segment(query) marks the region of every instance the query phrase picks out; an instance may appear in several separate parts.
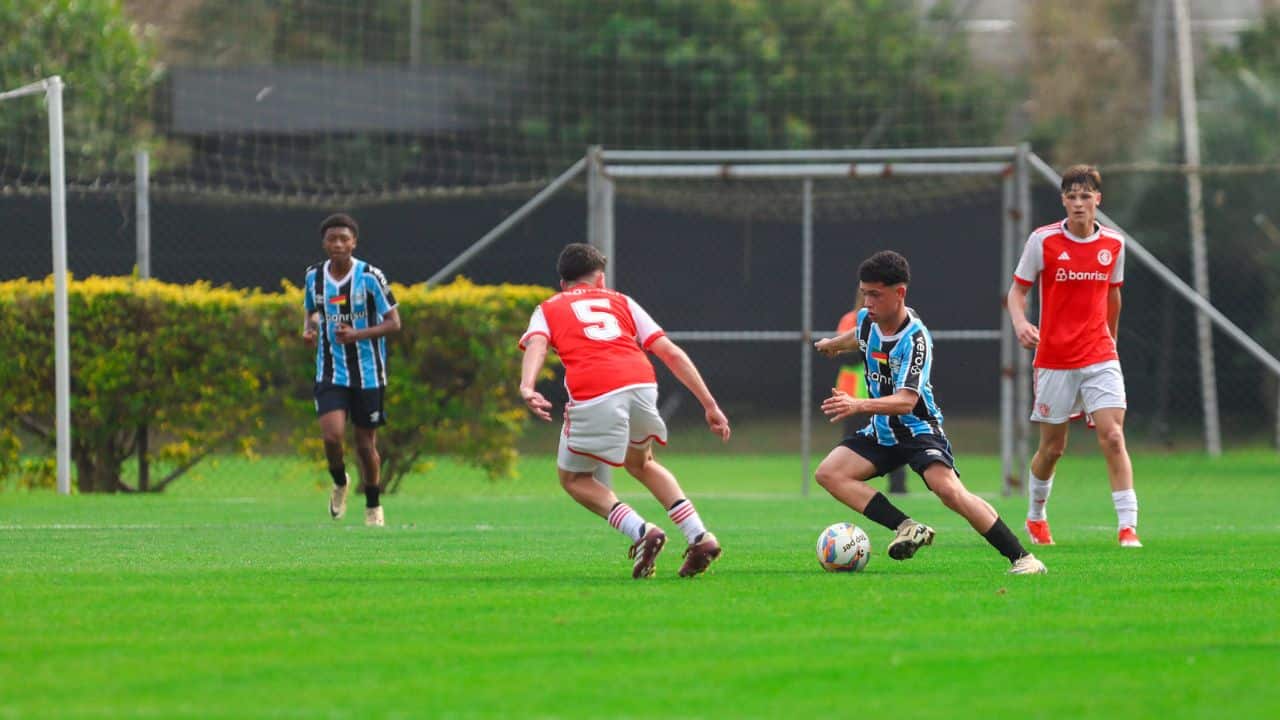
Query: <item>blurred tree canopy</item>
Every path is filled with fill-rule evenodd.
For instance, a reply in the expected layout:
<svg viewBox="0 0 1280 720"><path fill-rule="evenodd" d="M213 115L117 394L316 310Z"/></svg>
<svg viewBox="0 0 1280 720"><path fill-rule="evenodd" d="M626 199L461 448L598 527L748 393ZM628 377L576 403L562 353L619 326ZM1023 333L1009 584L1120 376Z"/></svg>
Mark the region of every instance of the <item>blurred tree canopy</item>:
<svg viewBox="0 0 1280 720"><path fill-rule="evenodd" d="M64 118L65 150L68 176L100 177L123 171L132 174L134 149L151 135L151 93L159 73L153 45L130 25L118 0L6 0L0 4L0 78L0 88L13 89L58 74L64 79ZM8 159L9 168L0 168L0 181L16 172L42 177L48 173L47 116L40 97L7 101L0 116L0 158Z"/></svg>
<svg viewBox="0 0 1280 720"><path fill-rule="evenodd" d="M576 156L588 144L640 147L743 148L967 145L992 143L1002 126L1010 87L971 68L965 39L949 3L940 3L923 19L913 4L884 0L657 0L555 0L445 0L422 3L419 58L423 63L480 67L507 82L518 99L516 116L491 119L506 126L510 142L559 147ZM380 0L337 6L306 0L267 0L249 5L207 1L194 7L170 46L175 61L217 65L320 63L348 66L407 63L410 56L409 3L404 0ZM199 32L214 26L223 32Z"/></svg>

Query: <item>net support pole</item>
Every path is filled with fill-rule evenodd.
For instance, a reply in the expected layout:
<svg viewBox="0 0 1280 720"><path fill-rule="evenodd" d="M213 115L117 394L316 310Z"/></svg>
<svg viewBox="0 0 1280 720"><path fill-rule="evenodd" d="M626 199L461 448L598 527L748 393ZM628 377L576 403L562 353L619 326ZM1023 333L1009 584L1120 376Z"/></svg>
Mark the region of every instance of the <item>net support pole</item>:
<svg viewBox="0 0 1280 720"><path fill-rule="evenodd" d="M606 257L605 278L606 286L616 289L616 259L614 255L614 183L605 173L602 146L589 147L585 158L587 179L587 242L602 252ZM607 487L612 487L612 467L599 462L594 472L595 479Z"/></svg>
<svg viewBox="0 0 1280 720"><path fill-rule="evenodd" d="M149 154L147 150L141 149L135 153L135 209L136 259L138 276L142 279L151 279L150 217L149 198Z"/></svg>
<svg viewBox="0 0 1280 720"><path fill-rule="evenodd" d="M588 243L597 248L604 254L608 261L606 265L606 284L611 288L615 287L616 273L616 264L614 254L614 221L615 187L611 178L606 174L603 159L603 152L601 146L592 146L587 153L587 188L588 216L587 221Z"/></svg>
<svg viewBox="0 0 1280 720"><path fill-rule="evenodd" d="M1023 469L1029 467L1030 460L1031 424L1027 418L1032 402L1032 353L1016 345L1013 349L1016 356L1016 382L1014 396L1015 401L1013 423L1016 433L1015 478L1020 477ZM1014 162L1016 183L1015 247L1030 236L1032 207L1028 158L1031 149L1028 143L1020 143ZM1035 305L1036 299L1029 295L1029 305ZM1011 282L1012 271L1007 281Z"/></svg>
<svg viewBox="0 0 1280 720"><path fill-rule="evenodd" d="M1180 114L1182 121L1182 141L1187 170L1185 176L1191 241L1193 279L1195 288L1204 299L1209 299L1209 280L1204 217L1202 180L1200 174L1200 143L1194 82L1194 72L1189 25L1190 21L1186 0L1173 0L1176 29L1179 85ZM1218 457L1222 453L1215 365L1212 342L1212 328L1209 317L1204 312L1197 312L1196 324L1206 451L1212 457Z"/></svg>
<svg viewBox="0 0 1280 720"><path fill-rule="evenodd" d="M150 219L149 196L149 152L145 149L138 149L135 154L135 210L136 264L138 277L143 280L151 279ZM147 492L150 488L149 459L149 425L144 422L137 427L135 445L138 464L138 474L137 487L140 492Z"/></svg>
<svg viewBox="0 0 1280 720"><path fill-rule="evenodd" d="M1013 332L1011 321L1004 312L1000 328L1000 444L1002 475L1002 495L1009 496L1017 484L1014 468L1014 356L1016 339ZM1014 270L1015 216L1015 179L1011 173L1002 180L1002 220L1001 224L1002 274L998 284L1002 313L1007 305L1006 291Z"/></svg>
<svg viewBox="0 0 1280 720"><path fill-rule="evenodd" d="M813 273L813 179L806 178L803 182L802 223L801 340L801 395L800 400L801 418L802 490L803 497L808 495L811 470L812 414L811 402L813 379L812 380Z"/></svg>
<svg viewBox="0 0 1280 720"><path fill-rule="evenodd" d="M63 84L60 76L52 76L45 81L50 139L50 178L52 249L54 285L55 402L56 448L56 486L59 494L70 495L71 440L69 345L67 252L66 245L66 209L62 94Z"/></svg>
<svg viewBox="0 0 1280 720"><path fill-rule="evenodd" d="M583 157L535 195L523 205L429 278L427 282L427 287L433 287L449 278L473 258L540 207L582 172L586 163Z"/></svg>

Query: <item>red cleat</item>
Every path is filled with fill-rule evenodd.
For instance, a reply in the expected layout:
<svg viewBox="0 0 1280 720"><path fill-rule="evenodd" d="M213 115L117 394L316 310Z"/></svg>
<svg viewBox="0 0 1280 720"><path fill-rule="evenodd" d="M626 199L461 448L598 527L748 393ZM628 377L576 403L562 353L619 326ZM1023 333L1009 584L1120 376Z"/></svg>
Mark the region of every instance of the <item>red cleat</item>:
<svg viewBox="0 0 1280 720"><path fill-rule="evenodd" d="M1118 540L1121 547L1144 547L1139 539L1135 528L1126 526L1120 529L1118 535Z"/></svg>
<svg viewBox="0 0 1280 720"><path fill-rule="evenodd" d="M1047 520L1026 520L1026 528L1033 545L1055 545Z"/></svg>
<svg viewBox="0 0 1280 720"><path fill-rule="evenodd" d="M721 555L722 549L716 537L710 532L704 532L698 539L698 541L689 545L684 554L685 560L678 573L680 577L691 577L706 571L710 564Z"/></svg>
<svg viewBox="0 0 1280 720"><path fill-rule="evenodd" d="M664 546L666 539L665 533L657 526L650 523L643 536L631 546L628 552L628 557L634 559L633 574L634 579L648 578L655 574L656 558Z"/></svg>

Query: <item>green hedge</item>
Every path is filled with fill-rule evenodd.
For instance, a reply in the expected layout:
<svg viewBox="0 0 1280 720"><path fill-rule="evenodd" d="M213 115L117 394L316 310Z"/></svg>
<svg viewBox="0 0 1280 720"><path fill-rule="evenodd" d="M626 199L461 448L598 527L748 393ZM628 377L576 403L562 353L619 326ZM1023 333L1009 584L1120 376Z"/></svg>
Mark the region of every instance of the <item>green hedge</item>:
<svg viewBox="0 0 1280 720"><path fill-rule="evenodd" d="M161 490L207 454L229 445L249 454L266 431L264 416L284 412L302 446L321 457L311 396L315 352L301 344L302 294L287 282L278 294L198 284L183 286L136 278L89 278L70 285L73 459L79 491ZM485 468L493 477L509 473L515 456L513 447L525 420L516 388L519 369L517 339L535 305L552 291L534 286L477 286L461 280L439 288L394 286L403 323L401 332L389 338L388 426L379 434L386 480L393 487L408 472L439 452L454 455ZM52 281L18 280L0 283L0 385L0 470L26 484L46 484L50 474L54 403ZM142 489L128 484L120 477L123 462L137 453L140 426L149 427L149 458L161 460L167 473ZM37 438L40 448L22 448L22 438Z"/></svg>

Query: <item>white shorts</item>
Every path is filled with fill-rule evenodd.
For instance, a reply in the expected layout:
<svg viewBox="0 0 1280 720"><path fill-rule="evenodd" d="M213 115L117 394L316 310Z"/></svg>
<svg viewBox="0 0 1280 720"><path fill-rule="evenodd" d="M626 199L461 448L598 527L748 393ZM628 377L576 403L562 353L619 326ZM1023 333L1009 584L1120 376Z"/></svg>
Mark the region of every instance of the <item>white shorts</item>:
<svg viewBox="0 0 1280 720"><path fill-rule="evenodd" d="M1030 421L1062 425L1081 411L1091 413L1104 408L1127 408L1123 374L1118 360L1110 360L1076 369L1035 369L1035 396Z"/></svg>
<svg viewBox="0 0 1280 720"><path fill-rule="evenodd" d="M628 448L646 449L655 440L664 446L667 441L667 428L657 409L658 388L651 385L624 388L582 403L568 402L565 411L565 420L558 450L558 467L569 472L592 472L601 462L618 467L622 466Z"/></svg>

